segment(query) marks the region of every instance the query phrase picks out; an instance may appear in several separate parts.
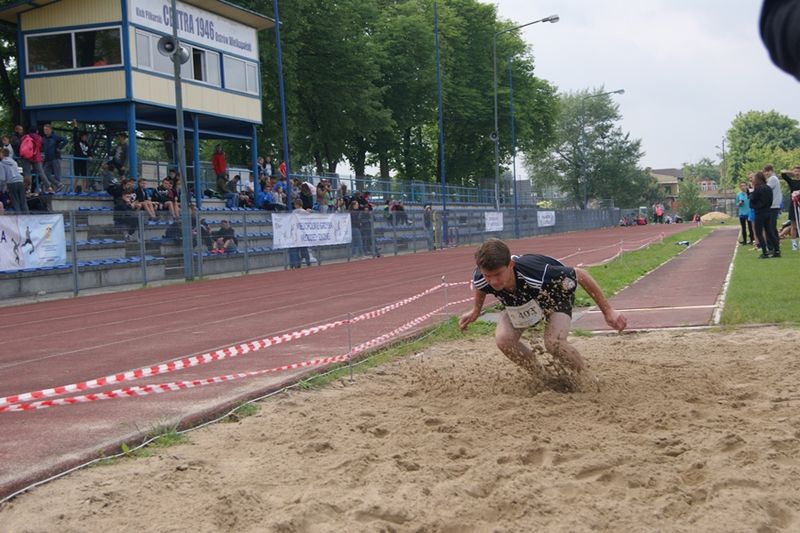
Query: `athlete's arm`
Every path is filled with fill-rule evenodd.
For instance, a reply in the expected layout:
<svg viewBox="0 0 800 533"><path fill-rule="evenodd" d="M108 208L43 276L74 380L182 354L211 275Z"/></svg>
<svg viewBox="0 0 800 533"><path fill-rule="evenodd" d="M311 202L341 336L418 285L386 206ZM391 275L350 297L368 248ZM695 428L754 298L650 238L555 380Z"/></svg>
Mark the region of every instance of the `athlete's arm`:
<svg viewBox="0 0 800 533"><path fill-rule="evenodd" d="M461 315L459 322L459 327L461 331L464 331L470 323L474 322L480 315L486 296L485 292L475 289L474 305L472 310Z"/></svg>
<svg viewBox="0 0 800 533"><path fill-rule="evenodd" d="M601 289L597 283L588 272L580 268L575 268L577 280L580 285L596 303L598 307L603 314L608 325L620 332L624 330L627 325L627 320L625 316L614 309L605 297Z"/></svg>

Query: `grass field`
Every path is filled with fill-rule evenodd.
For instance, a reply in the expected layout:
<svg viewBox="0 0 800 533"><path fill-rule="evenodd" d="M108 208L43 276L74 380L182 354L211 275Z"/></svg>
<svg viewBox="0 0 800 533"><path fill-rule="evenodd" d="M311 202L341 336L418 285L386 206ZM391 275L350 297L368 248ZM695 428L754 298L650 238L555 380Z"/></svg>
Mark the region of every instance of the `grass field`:
<svg viewBox="0 0 800 533"><path fill-rule="evenodd" d="M800 323L800 282L797 277L800 270L800 253L792 251L789 243L785 240L782 244L783 257L779 259L758 260L760 253L752 250L750 246L739 246L721 320L721 324L728 325L763 323Z"/></svg>

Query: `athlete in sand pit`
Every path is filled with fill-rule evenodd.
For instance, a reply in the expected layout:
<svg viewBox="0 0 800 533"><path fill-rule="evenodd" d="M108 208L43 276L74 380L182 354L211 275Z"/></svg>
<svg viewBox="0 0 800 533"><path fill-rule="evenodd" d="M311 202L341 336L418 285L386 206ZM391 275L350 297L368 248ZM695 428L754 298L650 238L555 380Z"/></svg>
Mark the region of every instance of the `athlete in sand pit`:
<svg viewBox="0 0 800 533"><path fill-rule="evenodd" d="M614 309L607 300L595 280L584 269L567 267L554 258L536 254L512 256L508 247L502 240L490 239L482 244L475 253L476 267L473 278L475 297L473 309L460 317L459 326L462 331L479 317L487 294L494 294L505 306L505 311L501 314L496 330L496 345L513 362L527 370L535 370L538 366L533 351L520 341L524 330L535 325L542 320L546 320L544 339L545 350L554 357L566 363L578 372L587 371L587 364L576 348L567 341L576 287L579 283L597 304L609 326L621 332L627 325L626 317Z"/></svg>

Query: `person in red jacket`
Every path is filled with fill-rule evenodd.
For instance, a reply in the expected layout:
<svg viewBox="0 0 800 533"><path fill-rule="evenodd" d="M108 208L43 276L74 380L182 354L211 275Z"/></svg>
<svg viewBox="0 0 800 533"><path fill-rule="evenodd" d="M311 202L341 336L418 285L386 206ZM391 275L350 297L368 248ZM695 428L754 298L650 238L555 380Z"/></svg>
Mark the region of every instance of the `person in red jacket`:
<svg viewBox="0 0 800 533"><path fill-rule="evenodd" d="M37 188L37 183L32 181L32 169L36 172L38 180L38 187L42 193L53 193L54 189L45 172L43 166L42 146L43 142L36 127L33 126L29 128L29 133L22 137L20 145L20 155L22 162L24 181L26 188L30 185L31 192L36 192ZM29 142L31 145L31 151L29 154L26 149ZM25 139L30 137L30 141Z"/></svg>
<svg viewBox="0 0 800 533"><path fill-rule="evenodd" d="M224 153L221 145L216 145L214 151L212 158L212 166L215 173L217 179L223 178L227 179L227 165Z"/></svg>

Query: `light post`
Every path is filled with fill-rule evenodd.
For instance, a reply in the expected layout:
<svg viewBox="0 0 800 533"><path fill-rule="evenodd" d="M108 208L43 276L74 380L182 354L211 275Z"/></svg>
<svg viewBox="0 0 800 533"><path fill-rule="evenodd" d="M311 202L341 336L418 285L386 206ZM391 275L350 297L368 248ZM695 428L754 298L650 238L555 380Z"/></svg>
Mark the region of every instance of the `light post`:
<svg viewBox="0 0 800 533"><path fill-rule="evenodd" d="M724 207L726 214L728 210L728 204L726 196L725 198L726 185L725 176L727 173L726 161L725 142L726 140L724 136L722 139L721 145L714 146L718 149L721 149L722 155L722 163L720 171L720 194Z"/></svg>
<svg viewBox="0 0 800 533"><path fill-rule="evenodd" d="M580 164L582 192L582 202L581 209L588 209L588 175L586 165L586 152L585 109L585 102L590 99L615 94L621 95L625 93L624 89L617 90L583 96L580 100L580 113L581 127L580 150Z"/></svg>
<svg viewBox="0 0 800 533"><path fill-rule="evenodd" d="M558 15L552 15L547 17L503 30L494 33L492 42L493 62L493 82L494 104L494 130L490 136L494 143L495 167L495 197L496 209L500 211L499 186L500 175L499 146L499 130L498 107L497 67L497 57L496 49L497 37L502 34L517 30L537 23L544 22L556 23L560 20Z"/></svg>
<svg viewBox="0 0 800 533"><path fill-rule="evenodd" d="M438 123L439 133L439 161L442 201L442 248L446 248L449 244L449 237L448 216L446 198L447 191L446 186L444 134L442 88L439 39L438 12L437 2L434 2L434 25L436 68L437 90Z"/></svg>
<svg viewBox="0 0 800 533"><path fill-rule="evenodd" d="M508 71L509 79L509 91L510 111L511 125L512 147L512 179L514 202L514 231L515 239L519 239L518 199L516 173L516 138L514 114L513 99L513 56L510 56L508 60L509 67Z"/></svg>

